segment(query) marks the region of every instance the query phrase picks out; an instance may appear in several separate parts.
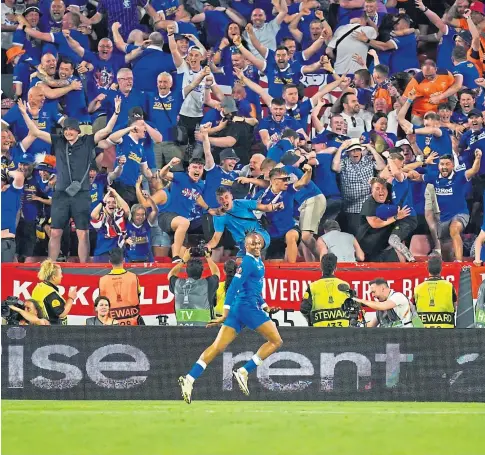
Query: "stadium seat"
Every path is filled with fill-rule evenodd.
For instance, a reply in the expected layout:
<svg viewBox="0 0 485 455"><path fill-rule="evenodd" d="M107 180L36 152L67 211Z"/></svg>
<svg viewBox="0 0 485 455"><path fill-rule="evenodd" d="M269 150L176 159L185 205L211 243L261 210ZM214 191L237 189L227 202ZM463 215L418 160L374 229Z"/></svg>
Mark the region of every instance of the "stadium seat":
<svg viewBox="0 0 485 455"><path fill-rule="evenodd" d="M5 98L13 99L14 95L13 86L13 74L2 74L1 77L1 84L2 96Z"/></svg>

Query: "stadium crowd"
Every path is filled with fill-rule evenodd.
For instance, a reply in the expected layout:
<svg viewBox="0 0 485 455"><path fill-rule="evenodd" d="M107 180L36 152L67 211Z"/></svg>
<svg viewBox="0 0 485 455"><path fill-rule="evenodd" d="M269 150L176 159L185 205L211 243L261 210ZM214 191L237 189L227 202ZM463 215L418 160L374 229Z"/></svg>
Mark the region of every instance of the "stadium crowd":
<svg viewBox="0 0 485 455"><path fill-rule="evenodd" d="M459 0L452 4L431 0L320 0L186 0L2 0L2 201L2 262L29 262L47 256L55 262L77 255L80 262L108 262L110 250L121 246L127 262L145 262L171 256L173 263L182 261L185 246L198 247L200 240L217 263L227 250L243 252L245 233L256 230L264 238L265 259L317 260L330 251L341 261L414 262L417 250L459 261L470 255L480 262L485 231L481 230L485 184L484 125L485 3Z"/></svg>

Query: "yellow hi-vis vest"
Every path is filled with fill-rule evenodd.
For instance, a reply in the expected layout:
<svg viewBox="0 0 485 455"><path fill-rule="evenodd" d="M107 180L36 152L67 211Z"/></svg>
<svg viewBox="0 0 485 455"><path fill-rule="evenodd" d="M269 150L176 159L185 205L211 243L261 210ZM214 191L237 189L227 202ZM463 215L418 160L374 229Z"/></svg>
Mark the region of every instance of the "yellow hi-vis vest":
<svg viewBox="0 0 485 455"><path fill-rule="evenodd" d="M348 318L341 307L348 295L338 289L338 284L344 284L348 286L348 283L335 277L323 278L310 284L304 296L304 299L311 298L312 306L310 316L314 327L349 327L349 322Z"/></svg>
<svg viewBox="0 0 485 455"><path fill-rule="evenodd" d="M414 291L414 300L418 314L423 323L426 328L455 328L455 315L454 300L455 292L452 284L445 280L432 278L418 285Z"/></svg>

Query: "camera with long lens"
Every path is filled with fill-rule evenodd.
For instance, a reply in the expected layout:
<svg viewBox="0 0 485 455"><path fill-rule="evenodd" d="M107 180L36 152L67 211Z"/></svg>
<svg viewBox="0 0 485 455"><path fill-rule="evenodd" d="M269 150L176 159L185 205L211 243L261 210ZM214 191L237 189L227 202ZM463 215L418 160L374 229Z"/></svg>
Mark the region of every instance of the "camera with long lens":
<svg viewBox="0 0 485 455"><path fill-rule="evenodd" d="M350 327L359 327L361 324L359 320L364 321L361 304L354 299L357 294L355 290L350 288L347 284L342 283L338 285L338 290L347 294L348 296L340 308L346 313L346 317L348 318Z"/></svg>
<svg viewBox="0 0 485 455"><path fill-rule="evenodd" d="M190 253L191 257L196 258L203 258L205 257L206 249L206 245L205 243L202 239L197 246L191 248Z"/></svg>
<svg viewBox="0 0 485 455"><path fill-rule="evenodd" d="M231 124L233 122L234 114L232 113L225 113L223 117L223 120L227 122L227 125Z"/></svg>
<svg viewBox="0 0 485 455"><path fill-rule="evenodd" d="M1 302L1 317L7 321L7 325L19 325L24 318L17 312L10 309L10 306L14 306L23 310L25 310L25 303L18 298L19 297L10 296Z"/></svg>

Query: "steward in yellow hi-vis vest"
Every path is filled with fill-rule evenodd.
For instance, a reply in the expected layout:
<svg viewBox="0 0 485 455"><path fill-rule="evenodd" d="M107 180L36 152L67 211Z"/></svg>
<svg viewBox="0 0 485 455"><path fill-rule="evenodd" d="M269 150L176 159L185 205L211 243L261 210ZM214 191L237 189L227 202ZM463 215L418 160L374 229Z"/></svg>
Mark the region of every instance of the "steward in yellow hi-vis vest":
<svg viewBox="0 0 485 455"><path fill-rule="evenodd" d="M123 250L117 247L110 250L110 262L112 266L112 270L106 275L100 278L99 283L99 291L101 296L107 297L110 302L110 315L113 319L117 320L120 325L144 325L143 319L140 315L140 298L141 289L139 283L138 276L132 272L126 271L123 267Z"/></svg>
<svg viewBox="0 0 485 455"><path fill-rule="evenodd" d="M455 305L457 298L455 290L452 284L440 277L442 265L440 257L431 257L428 263L428 269L430 276L427 280L417 286L414 291L414 298L416 309L421 320L426 328L455 328Z"/></svg>
<svg viewBox="0 0 485 455"><path fill-rule="evenodd" d="M333 253L328 253L322 257L321 267L323 274L322 278L310 284L304 295L300 310L307 320L309 325L317 327L349 327L349 321L345 311L343 311L341 307L348 295L337 288L340 283L349 286L346 282L335 277L334 273L336 269L337 258Z"/></svg>

